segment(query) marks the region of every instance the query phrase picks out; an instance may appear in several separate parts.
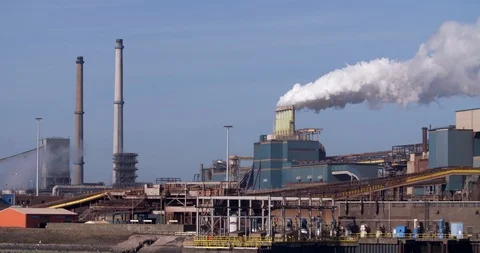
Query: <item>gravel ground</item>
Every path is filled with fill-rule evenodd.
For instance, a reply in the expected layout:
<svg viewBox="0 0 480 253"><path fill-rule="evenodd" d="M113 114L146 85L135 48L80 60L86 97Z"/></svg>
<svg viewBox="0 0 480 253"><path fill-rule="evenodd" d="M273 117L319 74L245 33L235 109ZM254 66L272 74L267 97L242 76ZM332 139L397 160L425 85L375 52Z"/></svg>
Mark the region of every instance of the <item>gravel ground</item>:
<svg viewBox="0 0 480 253"><path fill-rule="evenodd" d="M131 233L119 231L113 234L85 233L72 232L67 234L65 233L43 229L26 229L2 228L0 231L0 243L32 244L55 244L64 245L68 244L79 245L95 245L114 246L126 240L130 237Z"/></svg>
<svg viewBox="0 0 480 253"><path fill-rule="evenodd" d="M148 240L152 245L144 245L139 251L143 253L166 252L180 252L184 241L188 237L180 236L144 235L133 234L127 231L116 231L108 234L102 233L89 233L71 232L67 233L58 231L42 229L28 229L0 228L0 252L46 252L120 252L131 251Z"/></svg>

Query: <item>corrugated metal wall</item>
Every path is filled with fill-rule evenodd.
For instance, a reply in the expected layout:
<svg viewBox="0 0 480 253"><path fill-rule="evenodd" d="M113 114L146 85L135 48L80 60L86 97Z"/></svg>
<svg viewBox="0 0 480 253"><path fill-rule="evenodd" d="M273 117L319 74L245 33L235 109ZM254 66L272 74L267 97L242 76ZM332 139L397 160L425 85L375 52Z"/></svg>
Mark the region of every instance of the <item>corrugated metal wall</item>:
<svg viewBox="0 0 480 253"><path fill-rule="evenodd" d="M480 253L480 245L474 242L473 243L466 241L449 241L448 245L442 245L444 242L415 242L411 241L406 243L392 244L368 244L364 243L356 244L332 245L334 244L309 242L301 243L278 243L273 245L271 249L259 249L258 252L267 253L307 253L311 252L334 253L400 253L423 252L429 252L429 247L432 252L436 252L443 253L441 252Z"/></svg>
<svg viewBox="0 0 480 253"><path fill-rule="evenodd" d="M319 243L307 243L284 243L274 244L271 249L259 249L258 253L259 252L268 253L310 253L308 252L337 253L339 252L344 253L397 253L399 248L400 247L396 244L353 244L335 245Z"/></svg>
<svg viewBox="0 0 480 253"><path fill-rule="evenodd" d="M356 253L397 253L399 248L397 244L360 244L358 245Z"/></svg>
<svg viewBox="0 0 480 253"><path fill-rule="evenodd" d="M457 175L453 175L455 176L448 176L447 178L447 182L445 190L452 191L462 190L464 188L465 176Z"/></svg>
<svg viewBox="0 0 480 253"><path fill-rule="evenodd" d="M473 133L471 130L446 129L442 130L438 130L430 131L429 146L429 168L436 168L460 166L473 166Z"/></svg>
<svg viewBox="0 0 480 253"><path fill-rule="evenodd" d="M319 161L319 143L316 141L286 141L284 148L284 159L287 159L287 161Z"/></svg>

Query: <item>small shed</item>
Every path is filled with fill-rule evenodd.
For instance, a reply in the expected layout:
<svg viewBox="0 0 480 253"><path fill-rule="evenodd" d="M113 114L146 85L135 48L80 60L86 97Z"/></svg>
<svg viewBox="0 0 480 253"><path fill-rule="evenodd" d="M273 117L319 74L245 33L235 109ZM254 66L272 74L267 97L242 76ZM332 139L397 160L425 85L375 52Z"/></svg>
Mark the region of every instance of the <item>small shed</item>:
<svg viewBox="0 0 480 253"><path fill-rule="evenodd" d="M11 207L0 211L0 227L7 227L30 228L45 228L48 223L57 223L70 222L74 221L78 219L78 214L64 209L40 208L31 208Z"/></svg>

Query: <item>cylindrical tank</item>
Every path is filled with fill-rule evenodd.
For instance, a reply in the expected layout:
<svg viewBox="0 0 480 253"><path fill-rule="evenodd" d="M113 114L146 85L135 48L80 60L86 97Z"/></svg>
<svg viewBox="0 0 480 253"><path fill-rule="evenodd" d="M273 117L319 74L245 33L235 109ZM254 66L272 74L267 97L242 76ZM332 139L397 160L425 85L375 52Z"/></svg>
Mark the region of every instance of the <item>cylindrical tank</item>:
<svg viewBox="0 0 480 253"><path fill-rule="evenodd" d="M12 194L12 190L2 190L2 194Z"/></svg>
<svg viewBox="0 0 480 253"><path fill-rule="evenodd" d="M229 218L229 231L230 233L235 232L237 231L238 227L238 217L235 215L231 215Z"/></svg>

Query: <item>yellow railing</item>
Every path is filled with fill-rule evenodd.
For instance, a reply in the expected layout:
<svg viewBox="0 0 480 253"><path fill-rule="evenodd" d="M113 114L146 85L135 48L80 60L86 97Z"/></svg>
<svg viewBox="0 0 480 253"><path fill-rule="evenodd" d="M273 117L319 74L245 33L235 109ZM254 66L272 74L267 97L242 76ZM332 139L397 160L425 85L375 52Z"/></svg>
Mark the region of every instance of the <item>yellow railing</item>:
<svg viewBox="0 0 480 253"><path fill-rule="evenodd" d="M439 234L425 233L414 235L416 234L410 233L403 233L401 237L399 234L385 233L381 234L373 233L368 233L364 234L359 233L353 234L346 236L340 236L336 238L329 238L325 240L353 241L357 241L362 238L366 238L373 239L371 238L386 239L421 239L425 240L440 239ZM460 237L466 239L474 236L471 234L461 234ZM453 236L450 234L443 234L443 238L450 238ZM457 235L453 235L457 238L460 236Z"/></svg>
<svg viewBox="0 0 480 253"><path fill-rule="evenodd" d="M259 248L263 246L271 246L274 241L272 238L268 237L263 238L259 237L224 236L198 236L200 237L195 237L193 241L186 241L183 245L188 247L209 248L239 248L243 247L248 248ZM304 242L331 242L356 243L363 239L402 239L425 240L434 240L451 238L451 234L444 234L442 239L438 234L428 234L426 233L422 234L404 233L401 237L397 234L387 233L379 234L375 233L359 234L352 234L347 236L329 237L306 239L288 238L287 242L303 241ZM463 234L460 236L464 239L474 237L471 234ZM283 242L282 238L276 238L274 242ZM458 235L455 235L458 239Z"/></svg>
<svg viewBox="0 0 480 253"><path fill-rule="evenodd" d="M208 248L230 248L239 247L258 248L264 246L270 246L272 243L272 239L268 237L263 238L259 237L251 237L229 236L199 236L194 239L193 242L186 242L183 246L188 246Z"/></svg>

